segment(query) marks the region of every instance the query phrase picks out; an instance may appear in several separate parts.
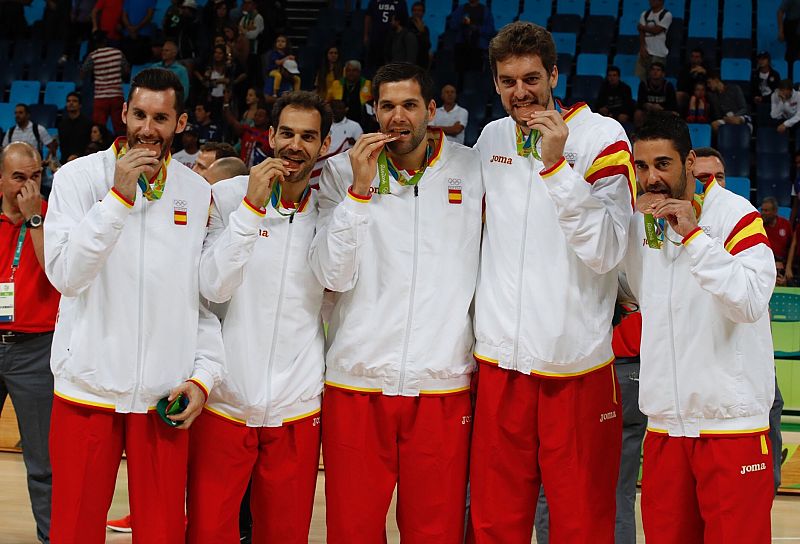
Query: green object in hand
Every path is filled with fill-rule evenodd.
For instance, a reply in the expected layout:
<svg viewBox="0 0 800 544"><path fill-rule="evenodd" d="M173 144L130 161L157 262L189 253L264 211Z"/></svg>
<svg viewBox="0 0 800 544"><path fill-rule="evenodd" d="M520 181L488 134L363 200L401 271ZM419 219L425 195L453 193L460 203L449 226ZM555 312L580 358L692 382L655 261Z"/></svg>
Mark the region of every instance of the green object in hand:
<svg viewBox="0 0 800 544"><path fill-rule="evenodd" d="M645 214L644 219L645 233L648 246L654 249L661 249L663 243L657 231L655 220L652 214Z"/></svg>
<svg viewBox="0 0 800 544"><path fill-rule="evenodd" d="M173 421L167 416L175 415L183 412L188 407L189 401L188 397L181 393L174 400L170 402L167 397L160 399L156 406L156 411L164 422L173 427L176 427L182 424L182 421Z"/></svg>

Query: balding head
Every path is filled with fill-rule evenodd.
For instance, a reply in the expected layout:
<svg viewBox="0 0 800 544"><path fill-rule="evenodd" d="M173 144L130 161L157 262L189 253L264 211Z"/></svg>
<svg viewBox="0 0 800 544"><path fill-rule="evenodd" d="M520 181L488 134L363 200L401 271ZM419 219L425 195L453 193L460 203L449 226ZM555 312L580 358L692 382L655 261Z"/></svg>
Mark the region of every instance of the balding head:
<svg viewBox="0 0 800 544"><path fill-rule="evenodd" d="M237 157L226 157L215 160L212 165L205 171L204 176L210 185L219 181L232 178L238 176L248 174L248 170L244 162Z"/></svg>
<svg viewBox="0 0 800 544"><path fill-rule="evenodd" d="M13 142L5 147L0 155L0 192L2 192L2 208L4 213L9 214L18 212L19 208L17 197L24 186L28 185L30 189L37 192L41 189L42 159L37 150L25 142Z"/></svg>
<svg viewBox="0 0 800 544"><path fill-rule="evenodd" d="M0 170L4 170L6 161L7 159L13 161L18 157L28 158L38 162L40 165L42 161L40 153L32 146L26 142L16 141L5 146L0 154Z"/></svg>

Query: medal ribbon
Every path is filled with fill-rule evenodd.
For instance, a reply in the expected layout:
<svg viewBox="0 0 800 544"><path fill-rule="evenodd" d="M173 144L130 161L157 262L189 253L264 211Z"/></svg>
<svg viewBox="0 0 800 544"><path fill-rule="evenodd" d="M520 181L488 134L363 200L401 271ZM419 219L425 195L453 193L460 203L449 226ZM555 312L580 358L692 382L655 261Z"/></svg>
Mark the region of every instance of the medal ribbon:
<svg viewBox="0 0 800 544"><path fill-rule="evenodd" d="M528 135L526 137L519 125L515 125L516 129L516 144L518 156L527 157L531 155L537 160L542 161L541 157L536 148L536 146L541 139L541 133L536 129L531 129ZM557 112L562 113L562 109L558 101L554 99L554 105Z"/></svg>
<svg viewBox="0 0 800 544"><path fill-rule="evenodd" d="M396 179L401 185L413 186L418 184L428 165L433 151L429 144L426 148L426 155L424 164L421 169L414 174L409 180L400 174L384 150L382 150L378 158L379 189L378 194L390 194L390 175Z"/></svg>
<svg viewBox="0 0 800 544"><path fill-rule="evenodd" d="M149 201L159 200L162 197L166 182L167 174L167 167L171 159L171 153L168 152L158 171L153 177L148 180L144 174L139 175L137 182L145 198ZM125 138L118 138L113 145L114 151L117 159L122 158L129 150L127 143Z"/></svg>
<svg viewBox="0 0 800 544"><path fill-rule="evenodd" d="M666 226L666 222L664 218L656 220L652 214L644 214L644 219L645 233L648 247L655 249L661 249L665 238ZM698 221L704 204L704 200L710 188L716 181L711 177L709 182L703 184L703 193L696 193L693 195L692 206L695 212L696 217ZM678 247L682 244L666 239Z"/></svg>
<svg viewBox="0 0 800 544"><path fill-rule="evenodd" d="M271 204L280 215L284 217L293 217L295 213L303 211L310 197L311 191L310 185L307 185L302 194L300 200L295 209L288 212L284 212L281 205L282 199L281 201L282 185L276 181L274 181L269 201L270 199Z"/></svg>

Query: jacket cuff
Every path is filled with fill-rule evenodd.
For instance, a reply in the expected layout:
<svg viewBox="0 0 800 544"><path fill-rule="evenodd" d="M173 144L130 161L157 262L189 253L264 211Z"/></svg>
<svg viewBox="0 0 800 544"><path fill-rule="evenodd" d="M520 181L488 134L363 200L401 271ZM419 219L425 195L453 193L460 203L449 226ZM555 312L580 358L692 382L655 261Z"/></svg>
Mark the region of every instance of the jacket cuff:
<svg viewBox="0 0 800 544"><path fill-rule="evenodd" d="M539 172L540 176L544 179L548 178L556 174L563 169L567 165L565 157L561 157L561 159L557 162L550 168L544 169Z"/></svg>
<svg viewBox="0 0 800 544"><path fill-rule="evenodd" d="M685 246L692 242L695 239L704 231L698 226L689 233L683 238L682 243Z"/></svg>
<svg viewBox="0 0 800 544"><path fill-rule="evenodd" d="M237 223L256 232L266 214L266 209L262 208L256 208L245 198L234 212Z"/></svg>
<svg viewBox="0 0 800 544"><path fill-rule="evenodd" d="M353 200L360 203L367 203L371 200L372 196L371 192L366 195L362 195L355 192L351 185L348 189L348 197Z"/></svg>
<svg viewBox="0 0 800 544"><path fill-rule="evenodd" d="M207 401L214 382L213 378L208 371L201 369L196 369L192 377L186 380L193 383L199 387L204 394Z"/></svg>
<svg viewBox="0 0 800 544"><path fill-rule="evenodd" d="M347 210L355 214L365 216L369 214L369 208L368 205L373 195L370 192L369 196L359 195L353 192L350 187L347 194L342 203Z"/></svg>
<svg viewBox="0 0 800 544"><path fill-rule="evenodd" d="M110 215L112 219L122 223L130 213L133 208L134 203L123 196L113 188L112 188L104 199L99 203L106 214Z"/></svg>
<svg viewBox="0 0 800 544"><path fill-rule="evenodd" d="M252 214L262 218L266 215L266 208L263 206L257 206L254 204L245 196L242 202L242 206L251 212Z"/></svg>

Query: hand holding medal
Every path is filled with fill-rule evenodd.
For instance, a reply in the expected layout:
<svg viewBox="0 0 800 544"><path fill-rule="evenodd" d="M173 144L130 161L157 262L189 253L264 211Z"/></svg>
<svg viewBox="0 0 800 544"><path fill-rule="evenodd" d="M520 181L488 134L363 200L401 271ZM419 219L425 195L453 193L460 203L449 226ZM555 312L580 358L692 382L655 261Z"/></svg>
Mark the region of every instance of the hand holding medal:
<svg viewBox="0 0 800 544"><path fill-rule="evenodd" d="M386 144L397 139L394 135L382 133L370 133L368 134L363 134L357 141L354 147L349 150L349 155L351 166L353 173L353 190L356 194L367 195L377 171L378 159Z"/></svg>
<svg viewBox="0 0 800 544"><path fill-rule="evenodd" d="M541 110L533 112L527 124L531 131L531 151L535 157L543 162L545 168L549 168L556 164L563 157L565 145L569 134L569 129L560 112L556 110ZM541 135L538 139L541 143L541 153L537 148L537 135Z"/></svg>
<svg viewBox="0 0 800 544"><path fill-rule="evenodd" d="M158 168L160 161L155 150L145 147L135 147L124 152L115 165L114 180L114 186L118 192L133 202L136 196L136 188L139 178L143 176L147 180Z"/></svg>
<svg viewBox="0 0 800 544"><path fill-rule="evenodd" d="M273 183L281 181L292 174L292 170L289 169L290 162L277 158L270 158L253 167L250 172L246 198L255 205L262 205L266 208L272 189Z"/></svg>

